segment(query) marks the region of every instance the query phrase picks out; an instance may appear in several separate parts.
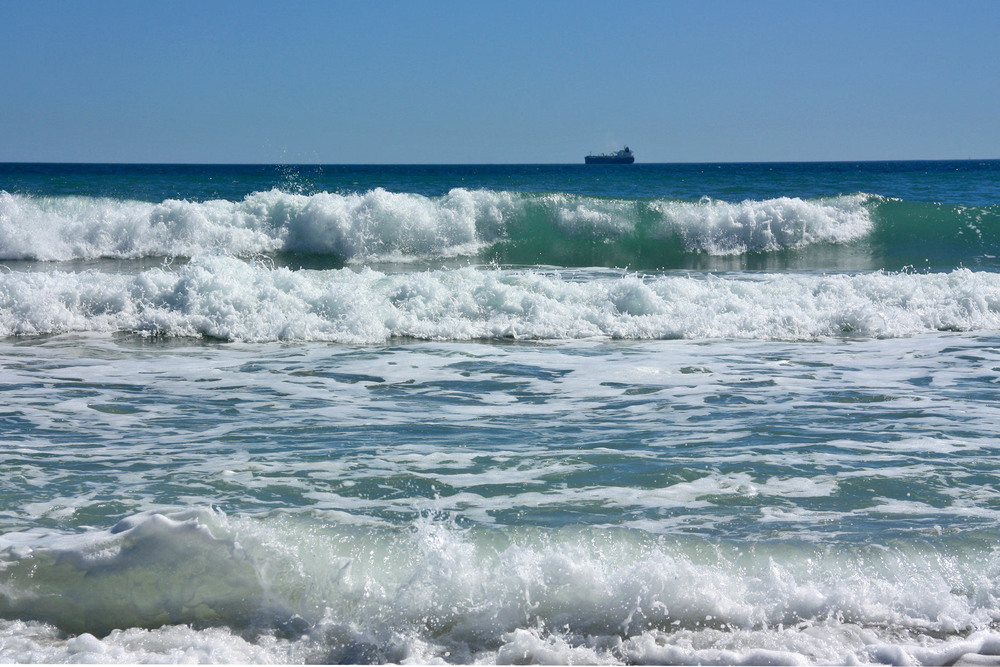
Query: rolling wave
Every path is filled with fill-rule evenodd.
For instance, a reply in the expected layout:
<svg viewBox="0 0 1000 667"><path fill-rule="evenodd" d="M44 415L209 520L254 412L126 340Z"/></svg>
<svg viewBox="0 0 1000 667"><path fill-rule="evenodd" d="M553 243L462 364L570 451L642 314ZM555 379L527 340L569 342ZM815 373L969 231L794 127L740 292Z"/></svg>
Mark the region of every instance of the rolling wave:
<svg viewBox="0 0 1000 667"><path fill-rule="evenodd" d="M654 199L608 199L559 193L541 194L455 189L440 198L375 189L362 194L295 194L276 190L255 193L240 201L217 200L201 202L168 200L158 203L91 197L36 197L0 192L0 260L68 260L101 258L186 257L216 252L244 255L267 253L298 253L328 256L342 263L464 256L504 262L558 264L569 266L648 264L668 266L684 255L726 256L780 251L818 244L845 244L867 236L873 227L869 208L876 197L853 195L814 200L788 198L730 203L705 199L696 203Z"/></svg>
<svg viewBox="0 0 1000 667"><path fill-rule="evenodd" d="M118 655L154 657L177 627L220 629L203 640L216 651L271 655L276 662L377 663L394 662L525 663L778 664L837 663L951 664L963 655L998 652L997 555L988 542L950 550L947 541L910 540L887 545L838 548L768 541L747 549L686 539L666 539L636 531L526 528L501 534L491 529L460 529L450 522L422 518L408 526L334 524L295 516L254 519L201 510L170 515L148 514L127 518L111 530L79 535L14 535L0 543L0 616L36 619L77 635L63 650L92 662ZM255 628L256 647L227 637L226 626ZM31 645L0 642L0 657L24 659ZM59 643L41 641L35 651Z"/></svg>

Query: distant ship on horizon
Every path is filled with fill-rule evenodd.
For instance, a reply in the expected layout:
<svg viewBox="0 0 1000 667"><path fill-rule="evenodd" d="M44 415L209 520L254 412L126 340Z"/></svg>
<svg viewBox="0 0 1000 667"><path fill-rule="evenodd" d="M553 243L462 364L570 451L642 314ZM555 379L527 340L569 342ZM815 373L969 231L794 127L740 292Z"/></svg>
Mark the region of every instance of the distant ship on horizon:
<svg viewBox="0 0 1000 667"><path fill-rule="evenodd" d="M596 155L592 154L585 156L585 164L631 164L635 162L634 154L627 145L623 149L611 154L602 154Z"/></svg>

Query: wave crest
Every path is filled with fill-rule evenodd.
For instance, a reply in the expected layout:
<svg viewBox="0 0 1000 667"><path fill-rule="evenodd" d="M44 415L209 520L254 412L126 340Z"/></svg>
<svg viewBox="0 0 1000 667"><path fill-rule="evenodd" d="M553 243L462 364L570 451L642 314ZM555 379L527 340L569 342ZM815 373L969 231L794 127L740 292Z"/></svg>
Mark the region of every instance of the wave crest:
<svg viewBox="0 0 1000 667"><path fill-rule="evenodd" d="M24 196L0 191L0 259L47 260L192 256L223 251L240 256L280 252L325 255L347 262L464 256L565 265L628 263L635 244L660 244L660 262L672 252L728 255L796 248L815 243L847 243L868 234L872 224L864 194L813 201L787 198L733 204L708 200L692 203L663 200L614 200L560 193L544 195L456 188L440 198L375 189L364 193L305 195L274 190L254 193L239 201L216 200L206 201L167 200L158 204L109 198ZM616 249L611 255L594 254L604 245Z"/></svg>
<svg viewBox="0 0 1000 667"><path fill-rule="evenodd" d="M860 194L813 201L784 197L761 201L750 200L734 203L705 199L698 203L656 202L653 206L663 217L658 233L678 233L688 250L705 252L714 255L729 255L797 248L816 243L843 244L862 238L871 232L873 223L866 204L872 197Z"/></svg>
<svg viewBox="0 0 1000 667"><path fill-rule="evenodd" d="M559 662L680 664L955 663L961 655L998 652L996 586L997 557L987 544L949 551L948 544L914 541L876 547L827 547L771 541L746 549L682 538L663 539L640 531L526 528L498 535L495 529L459 529L451 521L422 518L407 526L340 524L298 516L228 517L220 512L188 511L169 516L153 513L129 518L112 530L80 535L7 535L0 542L0 611L42 620L79 635L64 646L67 653L100 662L125 648L133 655L154 654L174 627L254 626L263 640L257 647L240 643L224 632L205 632L206 653L256 655L262 647L303 662ZM12 657L24 644L0 644L0 657ZM142 627L156 628L148 635L134 634ZM130 638L113 627L132 628ZM190 633L174 641L191 644Z"/></svg>

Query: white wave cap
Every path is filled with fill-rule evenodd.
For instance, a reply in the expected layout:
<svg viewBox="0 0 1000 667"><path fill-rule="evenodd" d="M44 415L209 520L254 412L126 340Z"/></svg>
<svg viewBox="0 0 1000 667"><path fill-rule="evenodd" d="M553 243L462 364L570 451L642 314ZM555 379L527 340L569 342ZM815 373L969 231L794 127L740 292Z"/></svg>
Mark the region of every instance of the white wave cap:
<svg viewBox="0 0 1000 667"><path fill-rule="evenodd" d="M871 195L859 194L815 200L785 197L761 201L751 200L735 203L705 199L697 203L659 202L654 206L662 216L660 234L679 234L689 250L706 252L713 255L729 255L797 248L816 243L846 243L862 238L871 232L873 223L866 203L873 199Z"/></svg>
<svg viewBox="0 0 1000 667"><path fill-rule="evenodd" d="M251 194L241 201L214 200L203 202L168 200L158 204L107 198L69 197L34 197L0 192L0 259L58 260L158 256L190 256L223 251L238 255L284 251L334 254L344 259L403 256L473 254L478 246L477 222L489 233L501 227L505 209L510 207L509 194L455 189L439 199L378 189L361 194L329 194L301 195L274 190Z"/></svg>
<svg viewBox="0 0 1000 667"><path fill-rule="evenodd" d="M280 244L268 231L267 221L254 215L244 206L224 201L197 203L175 200L154 204L138 201L81 197L30 197L0 192L0 259L66 260L100 258L133 258L147 256L189 256L206 252L225 250L235 253L268 252L279 248Z"/></svg>
<svg viewBox="0 0 1000 667"><path fill-rule="evenodd" d="M477 220L492 220L499 225L503 215L496 200L502 198L501 194L454 189L439 199L404 193L391 193L379 188L362 194L343 195L324 193L294 199L281 225L287 228L284 250L333 254L345 258L358 258L455 255L460 253L473 254L478 246ZM275 191L270 196L282 201L289 196Z"/></svg>
<svg viewBox="0 0 1000 667"><path fill-rule="evenodd" d="M134 276L93 272L0 272L0 336L33 335L80 331L128 331L160 335L208 337L236 341L316 340L366 344L402 337L438 340L619 338L624 339L691 338L735 338L773 340L813 340L837 336L892 337L944 330L992 330L1000 328L1000 275L962 269L946 274L881 273L829 276L777 274L754 278L620 275L609 271L591 272L586 280L568 279L558 272L485 270L472 268L389 275L372 270L294 271L283 268L274 269L224 256L206 256L174 269L151 269Z"/></svg>

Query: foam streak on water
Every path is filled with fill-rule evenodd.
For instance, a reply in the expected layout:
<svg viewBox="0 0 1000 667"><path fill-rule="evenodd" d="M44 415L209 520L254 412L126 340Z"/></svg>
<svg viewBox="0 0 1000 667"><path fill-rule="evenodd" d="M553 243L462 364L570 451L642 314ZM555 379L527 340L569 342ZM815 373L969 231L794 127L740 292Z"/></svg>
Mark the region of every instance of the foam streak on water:
<svg viewBox="0 0 1000 667"><path fill-rule="evenodd" d="M581 342L573 345L429 343L382 347L175 345L87 335L4 348L4 422L14 434L3 462L6 511L3 516L3 616L26 619L2 626L8 659L167 659L177 647L204 660L551 660L791 663L930 659L994 650L1000 638L989 631L1000 618L994 530L1000 507L995 493L999 413L991 396L1000 376L1000 340L968 334L938 334L897 340L838 343ZM72 634L69 641L48 635L50 624Z"/></svg>

